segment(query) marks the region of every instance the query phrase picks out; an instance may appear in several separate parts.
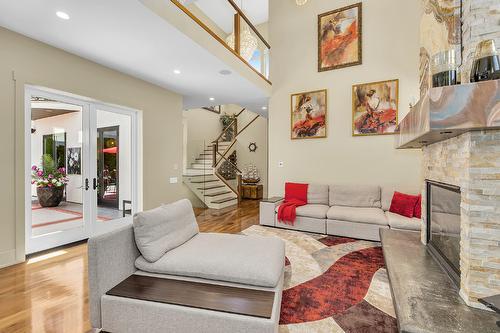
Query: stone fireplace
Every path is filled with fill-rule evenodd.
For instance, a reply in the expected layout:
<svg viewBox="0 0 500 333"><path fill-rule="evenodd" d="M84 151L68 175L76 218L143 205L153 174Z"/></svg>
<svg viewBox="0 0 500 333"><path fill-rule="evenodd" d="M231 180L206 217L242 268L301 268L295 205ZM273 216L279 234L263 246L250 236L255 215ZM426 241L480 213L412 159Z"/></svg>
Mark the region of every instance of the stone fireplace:
<svg viewBox="0 0 500 333"><path fill-rule="evenodd" d="M426 243L427 227L426 215L427 209L425 180L448 184L460 188L460 256L459 260L460 272L459 290L461 296L467 305L479 308L485 308L478 302L478 298L500 294L500 80L435 88L431 88L400 123L400 132L396 139L397 149L408 149L421 148L423 153L422 164L422 215L423 219L421 241Z"/></svg>
<svg viewBox="0 0 500 333"><path fill-rule="evenodd" d="M483 308L476 300L482 297L500 294L500 130L467 132L455 137L431 144L423 147L423 155L422 170L423 178L460 187L461 196L460 213L461 224L460 245L460 295L468 305ZM422 242L426 242L427 228L426 214L423 214L422 237ZM423 213L427 208L425 186L422 195Z"/></svg>

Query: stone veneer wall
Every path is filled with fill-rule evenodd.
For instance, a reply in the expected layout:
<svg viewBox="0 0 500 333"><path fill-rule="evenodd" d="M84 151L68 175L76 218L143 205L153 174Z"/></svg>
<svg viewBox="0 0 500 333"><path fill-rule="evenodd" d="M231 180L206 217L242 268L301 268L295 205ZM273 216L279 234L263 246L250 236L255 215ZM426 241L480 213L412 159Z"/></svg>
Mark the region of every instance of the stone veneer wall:
<svg viewBox="0 0 500 333"><path fill-rule="evenodd" d="M469 132L453 138L424 147L423 152L423 178L460 186L461 190L461 251L460 255L461 283L460 294L467 304L474 307L483 308L477 301L478 298L494 295L500 293L500 130L493 131L479 131ZM425 193L423 193L423 215L422 240L425 244L426 223L425 218Z"/></svg>
<svg viewBox="0 0 500 333"><path fill-rule="evenodd" d="M494 39L498 50L500 47L500 4L498 0L462 0L462 46L463 50L462 73L462 83L469 82L469 75L474 55L475 47L479 41L490 39Z"/></svg>

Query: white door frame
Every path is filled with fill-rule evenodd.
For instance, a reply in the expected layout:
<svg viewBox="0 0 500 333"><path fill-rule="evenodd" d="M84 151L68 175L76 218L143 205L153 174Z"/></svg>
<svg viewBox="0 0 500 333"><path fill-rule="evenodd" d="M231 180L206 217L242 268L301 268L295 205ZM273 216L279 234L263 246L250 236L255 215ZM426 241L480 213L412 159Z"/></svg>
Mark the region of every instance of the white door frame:
<svg viewBox="0 0 500 333"><path fill-rule="evenodd" d="M112 105L101 103L92 103L90 106L90 121L91 125L90 132L90 142L97 142L97 112L100 110L129 116L131 121L131 179L132 182L131 187L132 214L138 211L139 205L139 199L138 190L139 186L138 177L139 164L138 143L138 112L132 109ZM91 222L91 235L99 234L111 230L120 226L130 220L130 217L126 217L103 222L97 222L97 190L93 190L94 194L92 197L93 202L92 206L96 208L92 210ZM91 178L97 178L97 166L92 157L90 171ZM91 156L97 156L97 145L90 145L90 152Z"/></svg>
<svg viewBox="0 0 500 333"><path fill-rule="evenodd" d="M131 116L131 158L132 164L131 168L132 180L131 188L132 192L132 214L142 208L142 194L141 169L142 151L140 136L141 115L139 110L101 102L93 99L39 86L25 85L25 153L25 246L26 254L32 253L86 239L93 235L113 229L129 221L131 217L123 218L102 223L97 223L97 192L92 187L92 180L97 174L96 157L97 153L95 144L97 139L96 116L97 109ZM85 178L89 179L90 186L89 190L82 193L83 203L83 213L84 221L82 230L72 230L44 235L42 243L42 236L34 243L32 236L31 219L32 215L31 196L31 96L40 96L82 106L82 182ZM90 128L93 124L94 129Z"/></svg>

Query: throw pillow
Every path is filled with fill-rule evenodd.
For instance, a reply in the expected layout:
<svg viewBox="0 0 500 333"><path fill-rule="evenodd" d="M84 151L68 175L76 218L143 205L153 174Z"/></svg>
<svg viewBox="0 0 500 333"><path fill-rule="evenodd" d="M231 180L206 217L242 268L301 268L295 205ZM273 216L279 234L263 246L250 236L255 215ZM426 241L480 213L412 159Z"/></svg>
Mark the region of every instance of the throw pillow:
<svg viewBox="0 0 500 333"><path fill-rule="evenodd" d="M418 195L418 199L416 205L415 204L414 217L421 219L421 195Z"/></svg>
<svg viewBox="0 0 500 333"><path fill-rule="evenodd" d="M184 199L179 201L169 204L147 211L136 213L133 219L133 225L136 244L143 257L150 262L154 262L161 258L165 253L183 244L199 233L199 230L190 200Z"/></svg>
<svg viewBox="0 0 500 333"><path fill-rule="evenodd" d="M418 196L409 195L395 191L392 200L391 205L389 211L409 218L413 217L416 203L418 199Z"/></svg>

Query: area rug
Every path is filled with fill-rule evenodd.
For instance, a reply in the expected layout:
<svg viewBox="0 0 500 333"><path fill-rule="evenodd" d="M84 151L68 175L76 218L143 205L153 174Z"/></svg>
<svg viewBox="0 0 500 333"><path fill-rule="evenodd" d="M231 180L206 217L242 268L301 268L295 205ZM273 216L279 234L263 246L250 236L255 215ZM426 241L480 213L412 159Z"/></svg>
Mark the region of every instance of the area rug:
<svg viewBox="0 0 500 333"><path fill-rule="evenodd" d="M284 285L280 321L280 333L315 333L332 332L361 333L380 332L387 333L398 332L388 279L380 243L341 237L321 235L255 225L242 232L249 235L275 236L285 240L286 250Z"/></svg>

